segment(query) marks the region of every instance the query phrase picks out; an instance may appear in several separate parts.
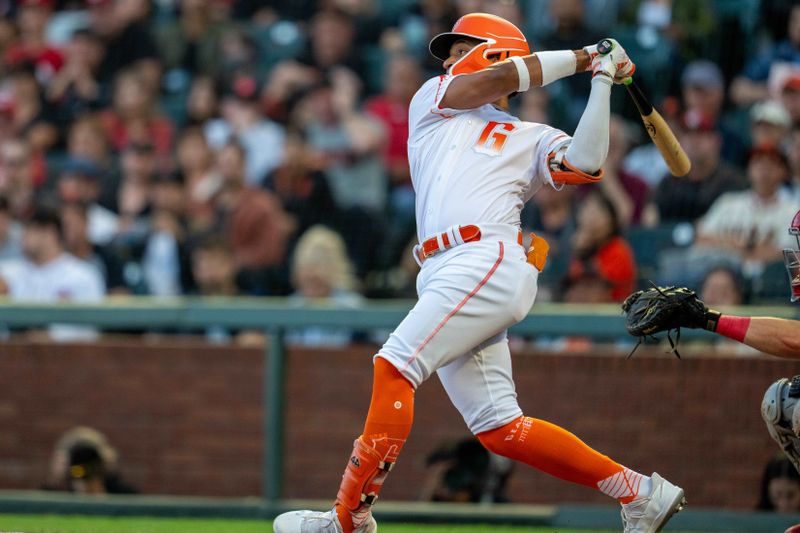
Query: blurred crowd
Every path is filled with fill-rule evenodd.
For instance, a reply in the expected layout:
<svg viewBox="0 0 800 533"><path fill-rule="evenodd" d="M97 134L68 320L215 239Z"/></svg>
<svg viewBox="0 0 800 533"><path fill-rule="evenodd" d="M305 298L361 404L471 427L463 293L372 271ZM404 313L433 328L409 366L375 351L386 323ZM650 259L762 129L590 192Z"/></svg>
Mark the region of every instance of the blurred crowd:
<svg viewBox="0 0 800 533"><path fill-rule="evenodd" d="M171 295L292 295L296 299L328 297L348 305L364 298L413 297L416 268L409 249L417 240L406 146L408 101L426 78L441 73L441 65L427 54L427 41L468 11L492 12L511 20L524 30L534 49L577 49L607 35L617 37L638 64L636 78L676 131L694 166L686 178L671 177L622 88L615 89L606 177L599 186L540 191L523 211L523 228L544 235L552 246L549 266L540 280L540 299L575 302L614 302L648 280L686 284L701 290L711 305L784 300L788 290L781 260L789 222L800 206L800 5L791 0L113 0L0 0L0 292L19 299L96 300L107 294ZM583 74L512 99L512 109L521 119L547 123L573 133L591 86Z"/></svg>

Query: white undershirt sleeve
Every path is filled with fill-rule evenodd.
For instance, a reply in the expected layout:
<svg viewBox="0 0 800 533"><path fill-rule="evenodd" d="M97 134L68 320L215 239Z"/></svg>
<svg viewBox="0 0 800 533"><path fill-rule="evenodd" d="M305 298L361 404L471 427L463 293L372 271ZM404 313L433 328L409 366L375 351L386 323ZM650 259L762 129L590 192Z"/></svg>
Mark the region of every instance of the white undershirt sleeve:
<svg viewBox="0 0 800 533"><path fill-rule="evenodd" d="M565 155L566 160L572 165L580 170L589 174L593 174L599 170L605 161L608 152L610 109L610 100L611 80L603 76L595 76L591 82L591 92L586 106Z"/></svg>

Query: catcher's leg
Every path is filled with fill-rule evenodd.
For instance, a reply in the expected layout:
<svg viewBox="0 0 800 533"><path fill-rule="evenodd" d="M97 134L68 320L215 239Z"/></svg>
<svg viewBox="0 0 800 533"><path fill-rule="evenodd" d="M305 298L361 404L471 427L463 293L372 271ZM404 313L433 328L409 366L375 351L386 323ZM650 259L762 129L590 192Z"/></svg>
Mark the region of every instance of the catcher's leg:
<svg viewBox="0 0 800 533"><path fill-rule="evenodd" d="M761 407L762 417L766 422L769 433L800 472L800 374L790 380L783 378L776 381L766 390Z"/></svg>
<svg viewBox="0 0 800 533"><path fill-rule="evenodd" d="M386 476L393 466L410 432L413 418L414 387L391 363L381 357L375 357L374 378L372 398L363 433L355 442L353 451L347 465L337 497L335 509L343 529L346 533L362 526L371 519L371 506L377 498Z"/></svg>

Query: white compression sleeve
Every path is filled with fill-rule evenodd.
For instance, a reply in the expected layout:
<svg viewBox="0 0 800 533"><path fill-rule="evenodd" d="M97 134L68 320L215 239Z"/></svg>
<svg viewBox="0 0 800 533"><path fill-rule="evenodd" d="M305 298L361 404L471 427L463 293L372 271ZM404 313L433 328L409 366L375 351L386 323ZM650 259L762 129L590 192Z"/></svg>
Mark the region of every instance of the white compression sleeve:
<svg viewBox="0 0 800 533"><path fill-rule="evenodd" d="M569 163L580 170L589 174L593 174L601 168L606 158L608 151L609 133L611 80L604 76L595 76L591 82L591 92L585 109L566 152L565 157Z"/></svg>

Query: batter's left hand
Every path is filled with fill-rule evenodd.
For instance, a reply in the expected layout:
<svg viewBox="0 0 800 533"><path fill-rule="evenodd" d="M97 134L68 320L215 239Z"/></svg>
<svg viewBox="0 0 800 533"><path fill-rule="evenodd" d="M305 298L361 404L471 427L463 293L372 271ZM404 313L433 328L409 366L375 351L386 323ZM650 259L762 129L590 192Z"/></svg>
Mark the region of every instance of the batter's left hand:
<svg viewBox="0 0 800 533"><path fill-rule="evenodd" d="M602 41L608 41L611 45L611 50L602 55L598 52L597 45L583 48L592 57L591 66L593 73L593 77L597 75L604 75L612 79L613 83L620 84L632 76L635 71L635 65L628 56L626 51L619 42L611 38L607 38Z"/></svg>

